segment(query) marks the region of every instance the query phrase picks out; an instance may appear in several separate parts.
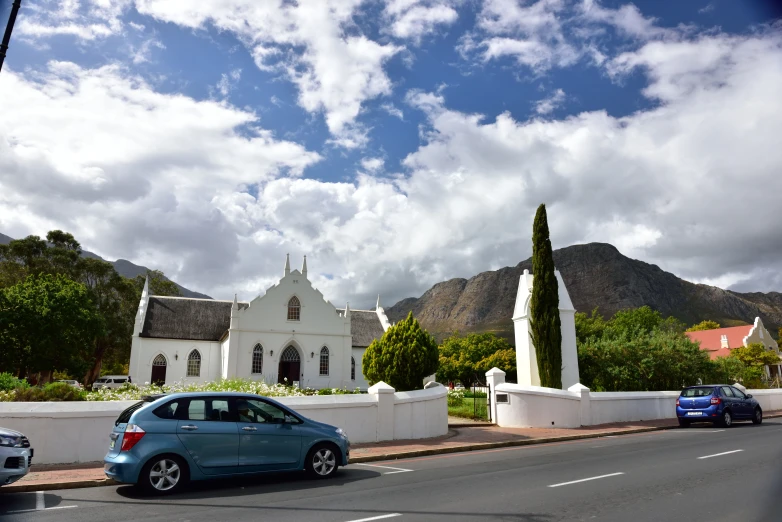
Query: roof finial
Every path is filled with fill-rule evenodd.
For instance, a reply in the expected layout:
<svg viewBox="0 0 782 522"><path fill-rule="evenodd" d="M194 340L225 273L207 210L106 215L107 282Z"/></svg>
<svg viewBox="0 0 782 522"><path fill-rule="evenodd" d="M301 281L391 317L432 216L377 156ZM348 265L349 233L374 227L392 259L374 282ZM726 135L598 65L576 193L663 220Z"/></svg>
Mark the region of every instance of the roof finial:
<svg viewBox="0 0 782 522"><path fill-rule="evenodd" d="M290 258L289 254L286 254L286 259L284 271L284 276L288 276L290 273Z"/></svg>
<svg viewBox="0 0 782 522"><path fill-rule="evenodd" d="M149 275L148 272L145 278L145 282L142 291L141 297L144 298L148 296L149 294Z"/></svg>
<svg viewBox="0 0 782 522"><path fill-rule="evenodd" d="M302 269L302 274L306 279L307 275L307 266L306 255L304 255L304 257Z"/></svg>
<svg viewBox="0 0 782 522"><path fill-rule="evenodd" d="M380 309L381 308L380 301L380 295L378 294L377 300L376 309Z"/></svg>
<svg viewBox="0 0 782 522"><path fill-rule="evenodd" d="M236 292L234 297L233 304L233 309L238 310L238 304L237 295Z"/></svg>
<svg viewBox="0 0 782 522"><path fill-rule="evenodd" d="M346 318L350 317L350 313L349 302L346 303L345 312L345 316Z"/></svg>

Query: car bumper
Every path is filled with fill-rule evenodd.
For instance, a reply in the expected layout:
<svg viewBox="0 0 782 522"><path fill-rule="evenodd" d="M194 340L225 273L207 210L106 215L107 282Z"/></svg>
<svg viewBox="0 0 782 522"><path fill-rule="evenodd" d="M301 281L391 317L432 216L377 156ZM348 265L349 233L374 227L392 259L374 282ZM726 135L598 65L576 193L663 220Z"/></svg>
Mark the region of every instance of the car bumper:
<svg viewBox="0 0 782 522"><path fill-rule="evenodd" d="M112 456L108 454L104 459L104 474L109 478L117 482L126 483L131 483L135 484L138 480L139 475L142 464L139 459L129 452L121 452L120 454Z"/></svg>
<svg viewBox="0 0 782 522"><path fill-rule="evenodd" d="M695 422L713 422L719 420L720 414L719 405L713 405L708 408L702 409L683 409L680 407L676 407L676 413L678 418Z"/></svg>
<svg viewBox="0 0 782 522"><path fill-rule="evenodd" d="M33 448L27 448L21 449L15 448L3 448L0 452L0 486L11 484L19 480L28 473L33 454Z"/></svg>

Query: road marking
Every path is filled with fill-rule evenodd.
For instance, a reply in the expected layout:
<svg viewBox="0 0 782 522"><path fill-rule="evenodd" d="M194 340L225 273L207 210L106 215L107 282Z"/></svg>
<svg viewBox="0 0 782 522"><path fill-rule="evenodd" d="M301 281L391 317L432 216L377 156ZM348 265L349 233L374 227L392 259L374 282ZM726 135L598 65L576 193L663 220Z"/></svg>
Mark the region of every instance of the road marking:
<svg viewBox="0 0 782 522"><path fill-rule="evenodd" d="M399 513L392 513L394 514L390 514L372 517L348 521L349 522L368 522L383 519L401 516L401 514Z"/></svg>
<svg viewBox="0 0 782 522"><path fill-rule="evenodd" d="M45 503L44 492L42 491L37 491L36 494L36 510L44 510L45 508Z"/></svg>
<svg viewBox="0 0 782 522"><path fill-rule="evenodd" d="M25 513L39 511L44 511L64 509L73 508L79 507L76 505L69 505L67 506L61 506L38 509L16 510L14 511L0 512L0 516L10 514Z"/></svg>
<svg viewBox="0 0 782 522"><path fill-rule="evenodd" d="M383 473L385 474L391 474L409 472L415 471L413 470L401 468L385 466L378 465L366 464L358 463L357 465L373 467L387 469L395 470L396 471L388 472Z"/></svg>
<svg viewBox="0 0 782 522"><path fill-rule="evenodd" d="M605 478L616 476L625 474L622 472L615 473L609 474L593 477L557 484L547 486L551 488L579 483L589 481Z"/></svg>
<svg viewBox="0 0 782 522"><path fill-rule="evenodd" d="M745 451L742 449L737 449L739 450L735 450L716 454L706 456L698 457L699 461L701 459L705 459L713 457L721 456L735 453Z"/></svg>

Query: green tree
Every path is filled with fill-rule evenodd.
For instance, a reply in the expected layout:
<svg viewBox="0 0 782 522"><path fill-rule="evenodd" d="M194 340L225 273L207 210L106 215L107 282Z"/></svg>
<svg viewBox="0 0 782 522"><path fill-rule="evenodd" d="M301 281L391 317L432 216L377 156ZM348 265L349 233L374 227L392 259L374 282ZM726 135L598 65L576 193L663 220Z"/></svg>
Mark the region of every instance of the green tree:
<svg viewBox="0 0 782 522"><path fill-rule="evenodd" d="M62 370L74 375L82 374L89 363L89 350L96 336L102 335L104 331L104 320L96 311L85 286L62 275L31 275L16 285L0 289L0 368L14 370L21 378L30 373L41 372L47 381L53 370Z"/></svg>
<svg viewBox="0 0 782 522"><path fill-rule="evenodd" d="M608 324L599 313L597 308L594 308L589 316L586 313L580 312L575 313L575 323L577 344L583 344L589 339L595 337L601 339Z"/></svg>
<svg viewBox="0 0 782 522"><path fill-rule="evenodd" d="M761 343L752 343L745 347L739 347L732 350L730 355L742 361L746 366L763 368L768 365L775 365L780 363L779 355L774 350L769 350Z"/></svg>
<svg viewBox="0 0 782 522"><path fill-rule="evenodd" d="M506 372L515 374L516 368L515 350L508 341L491 333L475 333L462 337L456 332L443 341L439 348L439 367L437 371L437 377L440 382L461 382L467 389L477 383L485 383L485 373L490 369L495 366Z"/></svg>
<svg viewBox="0 0 782 522"><path fill-rule="evenodd" d="M422 328L410 311L407 318L390 327L381 338L373 341L365 352L362 362L363 372L370 385L383 381L399 391L422 389L424 378L435 373L438 368L438 348L434 337Z"/></svg>
<svg viewBox="0 0 782 522"><path fill-rule="evenodd" d="M718 329L721 327L719 323L711 320L705 320L692 326L686 330L688 332L703 331L707 330Z"/></svg>
<svg viewBox="0 0 782 522"><path fill-rule="evenodd" d="M541 386L560 389L562 385L562 356L561 349L562 339L558 295L558 283L556 278L545 205L541 204L537 210L533 226L533 248L532 261L534 280L530 305L530 332L535 349Z"/></svg>

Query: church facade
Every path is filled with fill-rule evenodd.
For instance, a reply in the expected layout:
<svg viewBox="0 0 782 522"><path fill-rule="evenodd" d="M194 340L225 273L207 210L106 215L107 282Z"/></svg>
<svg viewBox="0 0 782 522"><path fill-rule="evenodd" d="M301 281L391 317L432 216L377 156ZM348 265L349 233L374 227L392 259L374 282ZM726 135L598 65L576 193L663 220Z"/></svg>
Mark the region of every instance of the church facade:
<svg viewBox="0 0 782 522"><path fill-rule="evenodd" d="M272 384L285 382L316 389L329 388L366 389L368 384L364 378L361 366L364 352L372 341L382 336L390 324L379 301L375 310L350 310L349 303L343 308L336 308L308 281L306 255L301 270L290 270L290 258L286 258L283 278L263 294L248 302L157 296L149 295L148 283L144 288L136 317L132 341L129 373L135 383L199 383L231 378L247 378Z"/></svg>

